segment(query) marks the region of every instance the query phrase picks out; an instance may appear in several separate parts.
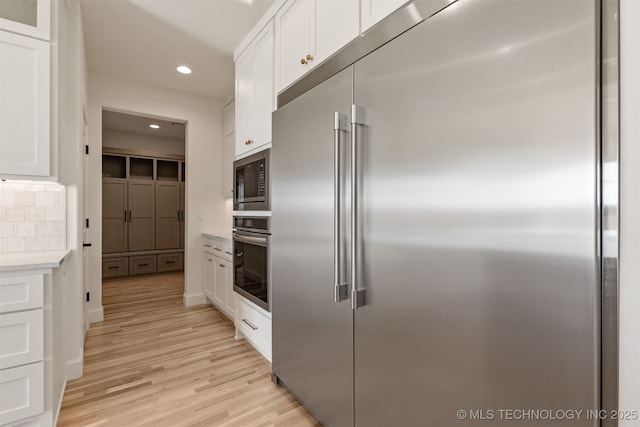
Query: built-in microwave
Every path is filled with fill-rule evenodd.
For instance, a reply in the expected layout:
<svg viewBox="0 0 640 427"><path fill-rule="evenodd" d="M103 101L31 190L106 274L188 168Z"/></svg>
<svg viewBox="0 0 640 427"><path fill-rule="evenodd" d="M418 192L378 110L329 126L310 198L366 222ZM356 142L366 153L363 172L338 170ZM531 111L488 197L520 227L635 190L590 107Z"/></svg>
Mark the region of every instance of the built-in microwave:
<svg viewBox="0 0 640 427"><path fill-rule="evenodd" d="M234 162L234 210L239 211L266 211L270 210L269 196L269 167L270 149L267 149L241 159Z"/></svg>

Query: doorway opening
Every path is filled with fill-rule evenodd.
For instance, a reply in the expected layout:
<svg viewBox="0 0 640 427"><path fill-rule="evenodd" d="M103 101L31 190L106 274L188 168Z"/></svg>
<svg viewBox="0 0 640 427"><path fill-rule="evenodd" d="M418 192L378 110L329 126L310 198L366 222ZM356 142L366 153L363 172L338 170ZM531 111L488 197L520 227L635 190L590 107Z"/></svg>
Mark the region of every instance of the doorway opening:
<svg viewBox="0 0 640 427"><path fill-rule="evenodd" d="M123 286L108 286L109 294L115 291L123 296L133 288L125 284L133 280L145 284L151 296L155 283L170 277L173 282L179 282L184 291L184 274L186 170L187 166L185 153L186 125L184 121L159 118L103 109L102 114L102 286L103 299L105 295L105 282L122 282Z"/></svg>

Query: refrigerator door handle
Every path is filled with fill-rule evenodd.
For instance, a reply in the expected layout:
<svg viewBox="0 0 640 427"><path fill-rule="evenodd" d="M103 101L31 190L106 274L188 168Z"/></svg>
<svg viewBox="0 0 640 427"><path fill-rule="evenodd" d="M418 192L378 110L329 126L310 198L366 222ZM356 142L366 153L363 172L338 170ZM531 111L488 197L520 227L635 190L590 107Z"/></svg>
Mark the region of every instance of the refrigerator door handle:
<svg viewBox="0 0 640 427"><path fill-rule="evenodd" d="M340 154L340 148L341 132L344 131L343 126L347 121L345 116L338 112L334 112L334 302L339 302L348 299L348 284L342 282L341 272L342 268L341 262L343 257L341 249L342 243L341 221L342 213L342 180Z"/></svg>
<svg viewBox="0 0 640 427"><path fill-rule="evenodd" d="M364 125L364 109L360 106L353 104L351 108L351 263L351 282L352 286L351 295L351 308L354 310L365 305L365 291L363 287L361 290L359 273L362 264L360 257L359 191L359 179L360 175L358 153L358 131L360 126Z"/></svg>

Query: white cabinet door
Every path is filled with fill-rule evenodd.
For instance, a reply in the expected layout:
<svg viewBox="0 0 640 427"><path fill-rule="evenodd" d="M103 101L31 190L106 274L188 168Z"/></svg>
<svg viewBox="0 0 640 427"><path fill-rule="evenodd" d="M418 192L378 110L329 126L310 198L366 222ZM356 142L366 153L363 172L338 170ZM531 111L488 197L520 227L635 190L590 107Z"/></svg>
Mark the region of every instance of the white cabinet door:
<svg viewBox="0 0 640 427"><path fill-rule="evenodd" d="M315 0L315 54L314 63L318 63L326 59L359 35L359 0Z"/></svg>
<svg viewBox="0 0 640 427"><path fill-rule="evenodd" d="M224 198L231 198L233 195L233 175L233 163L235 156L235 102L231 101L224 109L223 119L224 125L223 165L222 169L223 177L223 187L222 189Z"/></svg>
<svg viewBox="0 0 640 427"><path fill-rule="evenodd" d="M235 131L235 103L236 102L232 101L224 107L223 112L223 123L224 135L227 136Z"/></svg>
<svg viewBox="0 0 640 427"><path fill-rule="evenodd" d="M223 197L228 198L233 198L233 166L235 147L235 132L225 136L223 150Z"/></svg>
<svg viewBox="0 0 640 427"><path fill-rule="evenodd" d="M236 60L236 91L235 95L236 109L236 131L235 129L236 140L235 155L237 156L249 150L248 143L253 137L254 127L254 94L253 71L253 46L249 46L241 56Z"/></svg>
<svg viewBox="0 0 640 427"><path fill-rule="evenodd" d="M364 32L390 14L408 1L409 0L361 0L361 31Z"/></svg>
<svg viewBox="0 0 640 427"><path fill-rule="evenodd" d="M214 302L215 292L215 260L214 256L210 254L205 252L204 255L204 291L205 295L210 301Z"/></svg>
<svg viewBox="0 0 640 427"><path fill-rule="evenodd" d="M285 5L276 16L276 55L277 59L276 68L276 88L278 92L296 80L309 70L314 59L307 60L307 55L311 58L315 55L314 47L311 38L313 31L312 25L313 9L314 4L313 0L293 0Z"/></svg>
<svg viewBox="0 0 640 427"><path fill-rule="evenodd" d="M0 425L4 425L19 420L44 412L44 362L40 362L8 369L0 370L0 418Z"/></svg>
<svg viewBox="0 0 640 427"><path fill-rule="evenodd" d="M50 40L51 18L51 4L50 0L33 0L29 1L19 0L0 0L0 30L5 30L45 40Z"/></svg>
<svg viewBox="0 0 640 427"><path fill-rule="evenodd" d="M236 133L235 156L239 156L250 151L255 151L271 141L271 114L274 109L274 85L273 81L274 65L274 36L273 25L271 21L259 34L236 61Z"/></svg>
<svg viewBox="0 0 640 427"><path fill-rule="evenodd" d="M254 45L254 131L253 144L249 144L251 150L271 142L271 116L274 109L274 85L273 81L274 73L274 39L273 22L270 22L260 34L256 38Z"/></svg>
<svg viewBox="0 0 640 427"><path fill-rule="evenodd" d="M225 261L218 257L216 257L213 259L215 270L215 288L214 301L217 306L222 309L226 307L227 296L226 277L226 268Z"/></svg>
<svg viewBox="0 0 640 427"><path fill-rule="evenodd" d="M49 176L50 172L50 46L48 42L6 32L0 30L0 174L36 176Z"/></svg>

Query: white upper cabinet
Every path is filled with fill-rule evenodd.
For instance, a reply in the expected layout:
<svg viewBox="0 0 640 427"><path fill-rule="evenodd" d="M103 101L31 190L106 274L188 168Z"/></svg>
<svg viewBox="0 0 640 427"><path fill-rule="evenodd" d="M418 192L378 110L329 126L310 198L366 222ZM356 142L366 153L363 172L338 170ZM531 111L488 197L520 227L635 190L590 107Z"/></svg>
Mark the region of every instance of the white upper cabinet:
<svg viewBox="0 0 640 427"><path fill-rule="evenodd" d="M317 64L329 57L358 36L359 32L358 18L359 8L359 0L315 0L315 60Z"/></svg>
<svg viewBox="0 0 640 427"><path fill-rule="evenodd" d="M326 59L358 35L358 22L359 0L291 0L285 4L276 15L276 89L278 93L295 81L319 63Z"/></svg>
<svg viewBox="0 0 640 427"><path fill-rule="evenodd" d="M50 176L50 46L49 42L7 32L0 30L0 175Z"/></svg>
<svg viewBox="0 0 640 427"><path fill-rule="evenodd" d="M281 11L276 15L276 55L277 59L276 68L276 88L278 92L300 77L310 69L310 64L314 61L315 49L311 39L312 35L312 30L311 26L313 10L313 0L293 0L285 5Z"/></svg>
<svg viewBox="0 0 640 427"><path fill-rule="evenodd" d="M233 195L233 165L235 149L235 102L231 101L228 105L224 107L223 119L224 127L223 165L223 196L230 199Z"/></svg>
<svg viewBox="0 0 640 427"><path fill-rule="evenodd" d="M404 4L408 2L408 0L361 0L361 31L364 32L399 8Z"/></svg>
<svg viewBox="0 0 640 427"><path fill-rule="evenodd" d="M250 151L256 150L271 142L271 114L274 110L275 105L274 76L274 36L273 23L271 20L236 60L236 96L235 100L236 116L236 136L235 157L239 156Z"/></svg>
<svg viewBox="0 0 640 427"><path fill-rule="evenodd" d="M51 22L51 4L50 0L0 0L0 30L4 30L45 40L50 40Z"/></svg>

